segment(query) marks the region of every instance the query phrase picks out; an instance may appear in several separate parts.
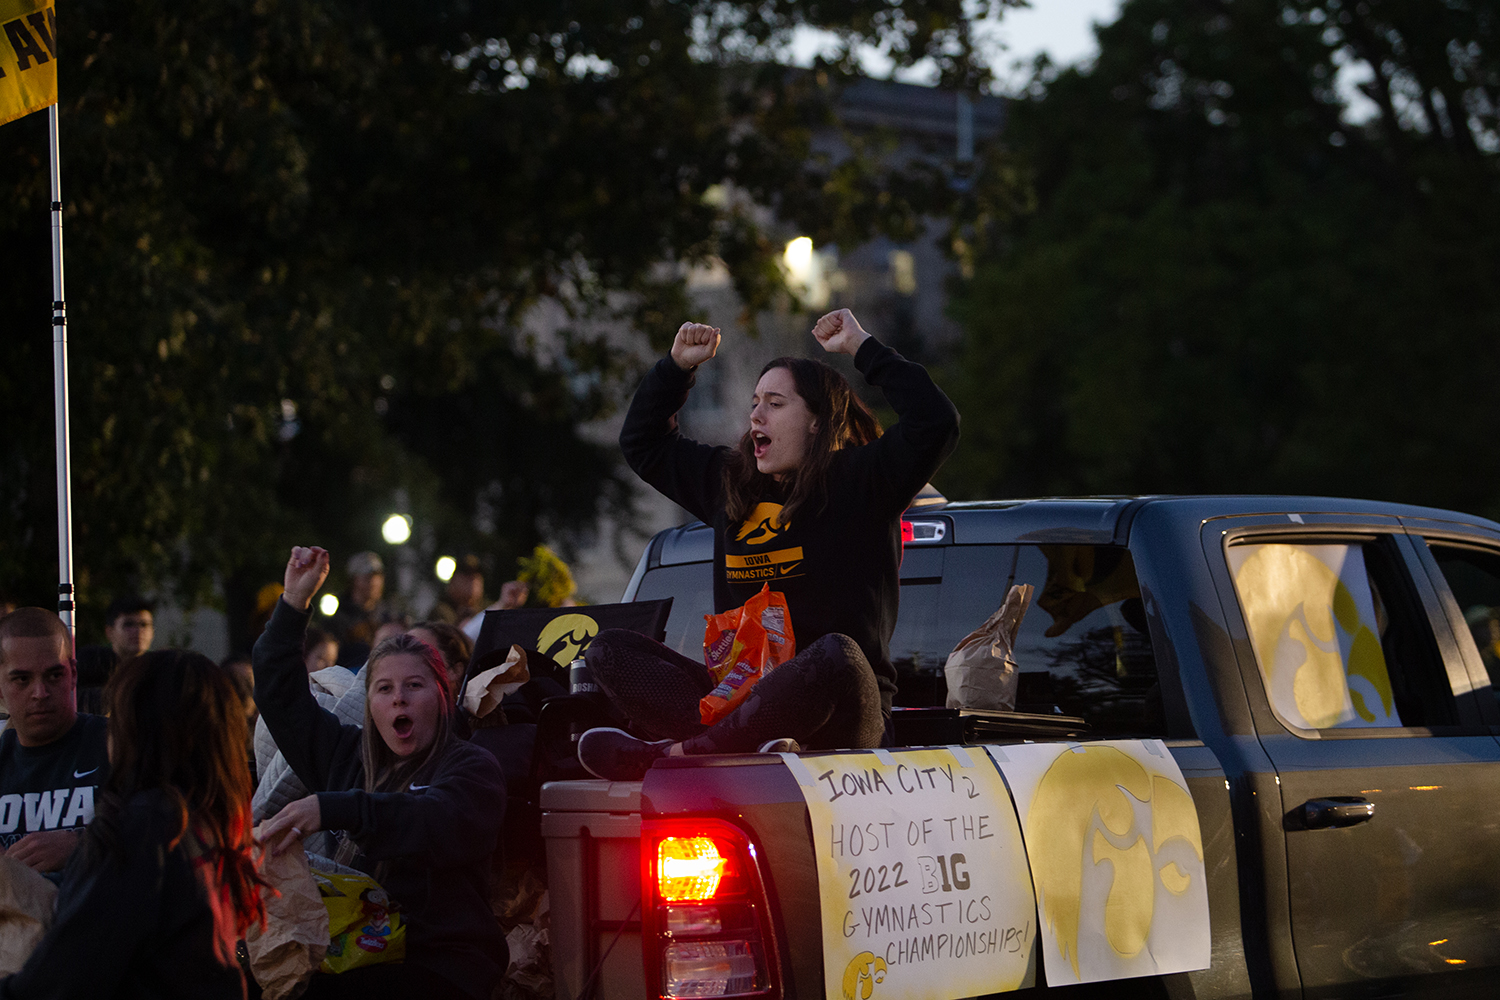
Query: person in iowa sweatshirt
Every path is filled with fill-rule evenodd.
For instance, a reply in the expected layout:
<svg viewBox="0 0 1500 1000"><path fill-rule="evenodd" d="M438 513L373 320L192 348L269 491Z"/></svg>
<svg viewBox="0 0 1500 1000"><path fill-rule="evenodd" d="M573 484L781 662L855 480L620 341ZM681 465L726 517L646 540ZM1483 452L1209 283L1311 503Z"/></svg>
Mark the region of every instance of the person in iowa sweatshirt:
<svg viewBox="0 0 1500 1000"><path fill-rule="evenodd" d="M17 974L0 980L0 1000L87 997L244 999L247 984L235 957L236 942L265 916L260 882L251 854L250 780L244 750L247 732L243 703L231 675L198 652L163 649L136 656L119 666L104 689L104 705L110 709L110 774L101 787L97 812L64 870L52 927Z"/></svg>
<svg viewBox="0 0 1500 1000"><path fill-rule="evenodd" d="M261 829L261 839L274 852L300 848L300 838L317 830L343 830L349 836L339 858L374 876L401 907L408 925L405 963L368 966L336 975L315 975L306 996L487 998L508 964L507 946L488 904L487 878L504 814L505 788L500 766L488 751L456 738L452 724L454 701L439 652L410 634L389 638L375 647L365 668L366 709L364 727L345 725L318 705L308 687L301 652L311 599L328 575L329 555L321 548L296 547L287 563L284 594L254 650L257 704L287 762L312 794L289 803Z"/></svg>
<svg viewBox="0 0 1500 1000"><path fill-rule="evenodd" d="M699 366L715 356L720 331L690 322L679 329L670 355L647 373L631 404L620 438L627 463L649 484L714 528L714 604L720 612L742 605L766 584L786 598L798 654L766 674L736 710L710 728L699 722L698 700L715 686L703 665L643 636L608 630L597 637L585 655L600 685L640 732L663 739L648 744L616 730L594 730L580 741L579 760L598 777L637 778L662 754L748 751L775 737L788 737L813 750L879 746L897 685L888 647L898 609L902 513L956 445L960 416L923 368L874 340L846 308L820 317L812 333L825 352L848 354L868 382L882 390L900 421L885 433L837 370L818 361L780 357L764 367L754 393L748 427L736 448L708 446L685 438L675 424Z"/></svg>

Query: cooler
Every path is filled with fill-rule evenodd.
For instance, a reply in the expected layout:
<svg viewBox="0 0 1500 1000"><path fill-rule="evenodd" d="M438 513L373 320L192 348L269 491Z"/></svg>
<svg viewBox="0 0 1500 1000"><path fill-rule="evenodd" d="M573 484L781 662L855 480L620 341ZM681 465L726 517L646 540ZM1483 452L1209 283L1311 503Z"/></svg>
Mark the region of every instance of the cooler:
<svg viewBox="0 0 1500 1000"><path fill-rule="evenodd" d="M553 967L557 1000L638 1000L644 973L641 950L640 877L640 782L612 782L601 780L546 782L541 789L541 831L546 843ZM555 945L562 941L583 943L565 954Z"/></svg>

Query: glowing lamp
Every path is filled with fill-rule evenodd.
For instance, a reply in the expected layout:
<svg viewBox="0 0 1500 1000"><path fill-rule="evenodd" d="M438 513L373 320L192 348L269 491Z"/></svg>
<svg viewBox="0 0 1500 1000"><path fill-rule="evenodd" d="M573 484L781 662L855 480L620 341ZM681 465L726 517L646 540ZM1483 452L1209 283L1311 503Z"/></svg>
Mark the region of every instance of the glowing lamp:
<svg viewBox="0 0 1500 1000"><path fill-rule="evenodd" d="M336 614L340 603L338 597L331 593L327 593L322 596L318 603L318 607L321 614L325 616L330 617Z"/></svg>
<svg viewBox="0 0 1500 1000"><path fill-rule="evenodd" d="M400 514L392 514L382 525L381 533L386 542L393 545L400 545L408 541L411 535L411 522L409 518Z"/></svg>
<svg viewBox="0 0 1500 1000"><path fill-rule="evenodd" d="M434 570L436 577L441 581L445 583L449 582L452 578L456 570L456 560L450 556L445 555L438 558L435 565Z"/></svg>
<svg viewBox="0 0 1500 1000"><path fill-rule="evenodd" d="M806 286L810 284L814 276L814 245L810 237L800 236L787 243L784 252L784 262L793 279L799 284Z"/></svg>
<svg viewBox="0 0 1500 1000"><path fill-rule="evenodd" d="M702 901L711 899L715 896L724 873L727 862L711 838L702 836L688 837L668 837L660 841L658 848L658 890L662 899L669 902Z"/></svg>

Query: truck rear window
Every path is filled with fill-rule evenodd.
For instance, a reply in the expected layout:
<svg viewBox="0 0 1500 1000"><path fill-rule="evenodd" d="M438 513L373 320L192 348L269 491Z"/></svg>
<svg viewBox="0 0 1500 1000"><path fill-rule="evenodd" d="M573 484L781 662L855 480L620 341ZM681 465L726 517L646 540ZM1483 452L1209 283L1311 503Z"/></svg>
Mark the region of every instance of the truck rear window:
<svg viewBox="0 0 1500 1000"><path fill-rule="evenodd" d="M682 654L694 659L702 659L705 615L713 614L712 565L709 561L659 566L645 572L633 600L654 600L672 597L674 601L666 627L665 644Z"/></svg>
<svg viewBox="0 0 1500 1000"><path fill-rule="evenodd" d="M1011 584L1032 584L1036 591L1017 638L1018 711L1082 717L1097 736L1166 736L1156 666L1133 562L1126 548L1080 545L952 545L908 548L901 569L901 605L889 652L898 674L897 706L943 706L947 694L944 664L953 647L1000 606ZM644 574L635 599L675 598L664 641L682 654L696 659L702 656L703 616L713 611L710 562L655 567Z"/></svg>
<svg viewBox="0 0 1500 1000"><path fill-rule="evenodd" d="M924 555L941 555L940 584L931 575L910 580L903 564L902 605L890 650L899 674L898 705L942 705L947 697L943 665L955 645L1000 606L1011 584L1032 584L1036 593L1017 636L1015 656L1019 670L1017 711L1078 716L1089 724L1091 735L1166 735L1157 670L1133 562L1127 549L1108 546L1068 545L963 545L925 550Z"/></svg>

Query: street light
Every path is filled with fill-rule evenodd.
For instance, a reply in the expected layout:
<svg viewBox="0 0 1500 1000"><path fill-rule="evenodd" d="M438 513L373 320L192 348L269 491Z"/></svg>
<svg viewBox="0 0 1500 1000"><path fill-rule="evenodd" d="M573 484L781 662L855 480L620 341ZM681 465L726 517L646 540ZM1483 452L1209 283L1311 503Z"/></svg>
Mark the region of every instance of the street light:
<svg viewBox="0 0 1500 1000"><path fill-rule="evenodd" d="M340 603L338 597L331 593L326 593L320 598L318 606L320 613L326 617L332 617L337 611Z"/></svg>
<svg viewBox="0 0 1500 1000"><path fill-rule="evenodd" d="M450 556L445 555L438 558L436 562L434 572L438 579L445 583L449 582L452 578L456 570L456 560Z"/></svg>
<svg viewBox="0 0 1500 1000"><path fill-rule="evenodd" d="M790 274L797 284L805 287L811 285L814 278L814 244L810 237L799 236L787 243L784 252L784 262Z"/></svg>
<svg viewBox="0 0 1500 1000"><path fill-rule="evenodd" d="M382 525L381 533L386 542L393 545L401 545L408 541L411 535L411 520L403 514L391 514Z"/></svg>
<svg viewBox="0 0 1500 1000"><path fill-rule="evenodd" d="M832 287L832 281L840 277L833 269L831 251L816 252L812 239L806 236L799 236L788 242L784 248L783 261L791 291L805 308L822 308L828 304Z"/></svg>

